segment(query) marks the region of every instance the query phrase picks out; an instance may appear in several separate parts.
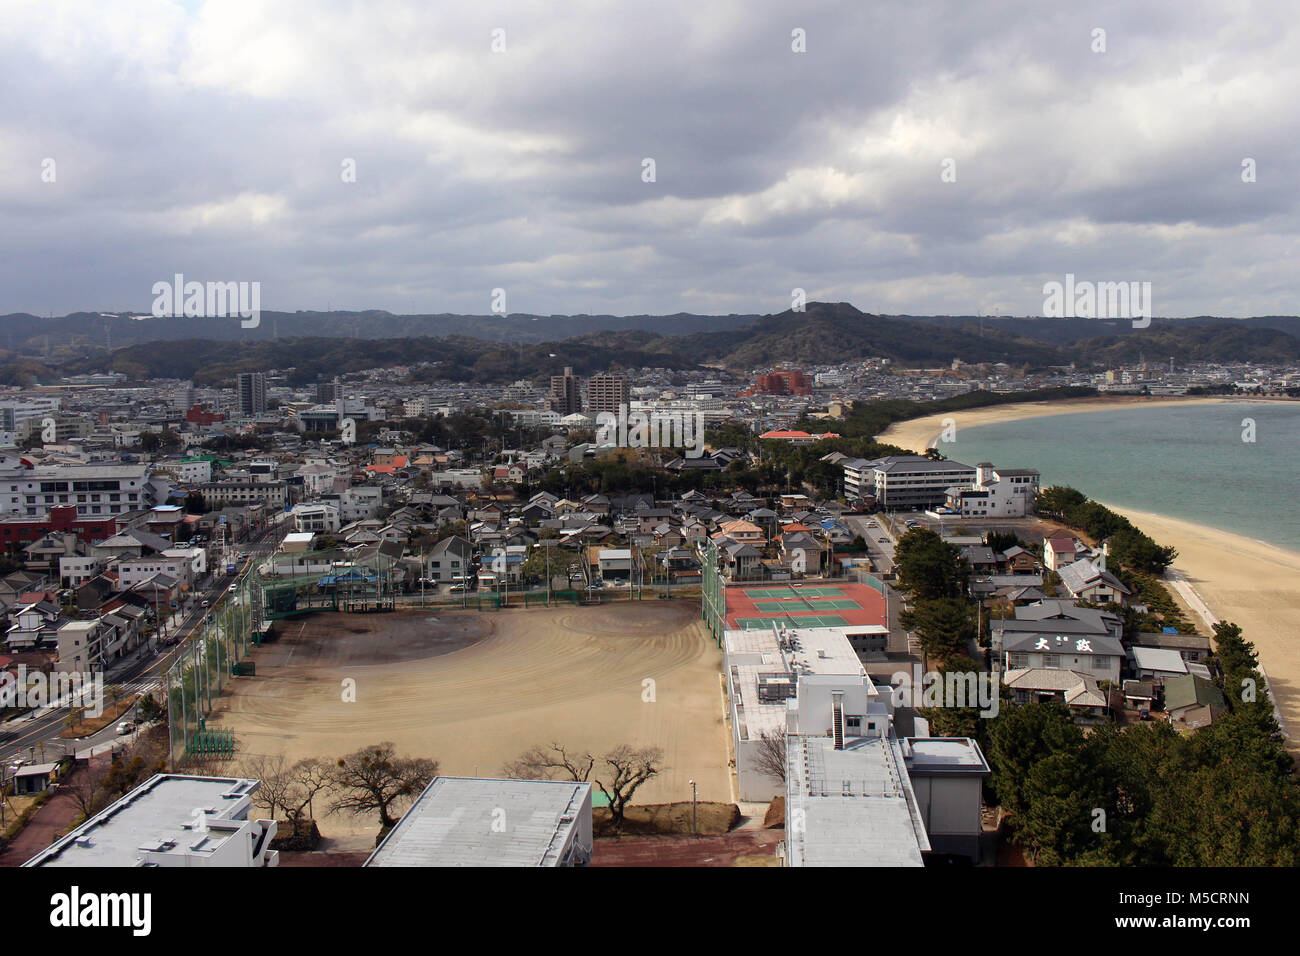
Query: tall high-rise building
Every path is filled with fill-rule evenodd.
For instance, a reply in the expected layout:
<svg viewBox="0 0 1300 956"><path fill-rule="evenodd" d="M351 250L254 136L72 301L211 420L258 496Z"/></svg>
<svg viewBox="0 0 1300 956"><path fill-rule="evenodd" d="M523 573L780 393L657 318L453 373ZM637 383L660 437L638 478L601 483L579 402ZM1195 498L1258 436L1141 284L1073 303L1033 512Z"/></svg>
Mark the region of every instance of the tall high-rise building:
<svg viewBox="0 0 1300 956"><path fill-rule="evenodd" d="M237 381L237 395L240 415L244 417L252 417L266 412L265 373L259 372L251 373L239 373Z"/></svg>
<svg viewBox="0 0 1300 956"><path fill-rule="evenodd" d="M623 376L611 373L597 373L588 380L588 412L592 414L603 412L617 413L620 406L628 405L628 383Z"/></svg>
<svg viewBox="0 0 1300 956"><path fill-rule="evenodd" d="M344 398L343 384L336 378L332 381L318 381L316 388L316 404L331 404Z"/></svg>
<svg viewBox="0 0 1300 956"><path fill-rule="evenodd" d="M565 367L563 375L551 376L550 385L550 395L547 401L548 408L562 415L567 415L582 412L578 378L573 375L572 367Z"/></svg>

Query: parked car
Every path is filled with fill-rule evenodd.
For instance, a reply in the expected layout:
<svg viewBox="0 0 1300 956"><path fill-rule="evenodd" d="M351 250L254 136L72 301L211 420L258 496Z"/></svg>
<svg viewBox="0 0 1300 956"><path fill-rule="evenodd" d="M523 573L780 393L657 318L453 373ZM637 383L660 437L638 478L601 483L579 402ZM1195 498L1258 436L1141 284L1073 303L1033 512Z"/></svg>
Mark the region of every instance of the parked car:
<svg viewBox="0 0 1300 956"><path fill-rule="evenodd" d="M122 721L116 725L116 735L122 735L129 734L135 730L136 725L130 721Z"/></svg>
<svg viewBox="0 0 1300 956"><path fill-rule="evenodd" d="M210 600L205 598L200 603L200 607L205 609L210 607Z"/></svg>

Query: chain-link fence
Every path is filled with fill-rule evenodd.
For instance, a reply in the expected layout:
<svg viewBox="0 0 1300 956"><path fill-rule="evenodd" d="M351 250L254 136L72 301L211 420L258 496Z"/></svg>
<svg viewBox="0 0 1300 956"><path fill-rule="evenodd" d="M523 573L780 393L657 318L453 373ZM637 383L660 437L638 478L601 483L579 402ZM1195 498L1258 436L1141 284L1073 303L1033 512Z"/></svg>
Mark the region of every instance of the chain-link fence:
<svg viewBox="0 0 1300 956"><path fill-rule="evenodd" d="M188 753L210 755L213 735L207 732L206 722L213 705L238 663L246 657L250 647L262 634L264 617L259 575L254 564L237 580L234 591L228 593L196 632L184 641L177 659L167 673L164 682L169 721L171 761L173 765Z"/></svg>

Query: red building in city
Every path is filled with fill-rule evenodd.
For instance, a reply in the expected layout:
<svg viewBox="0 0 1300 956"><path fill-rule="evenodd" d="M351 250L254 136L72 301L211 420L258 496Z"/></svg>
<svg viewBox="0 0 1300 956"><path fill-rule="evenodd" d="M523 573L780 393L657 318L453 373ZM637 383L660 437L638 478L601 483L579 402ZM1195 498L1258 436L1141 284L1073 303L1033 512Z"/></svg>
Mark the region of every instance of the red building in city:
<svg viewBox="0 0 1300 956"><path fill-rule="evenodd" d="M223 414L210 412L205 411L202 406L197 404L186 411L186 421L189 423L206 426L222 422L226 419Z"/></svg>
<svg viewBox="0 0 1300 956"><path fill-rule="evenodd" d="M76 534L79 540L88 543L104 540L118 533L119 525L116 517L78 517L76 505L53 506L47 515L31 517L13 517L0 520L0 550L9 552L39 539L52 532L64 532Z"/></svg>
<svg viewBox="0 0 1300 956"><path fill-rule="evenodd" d="M744 395L812 395L813 383L800 369L776 369L770 372L758 375L755 384L741 393Z"/></svg>

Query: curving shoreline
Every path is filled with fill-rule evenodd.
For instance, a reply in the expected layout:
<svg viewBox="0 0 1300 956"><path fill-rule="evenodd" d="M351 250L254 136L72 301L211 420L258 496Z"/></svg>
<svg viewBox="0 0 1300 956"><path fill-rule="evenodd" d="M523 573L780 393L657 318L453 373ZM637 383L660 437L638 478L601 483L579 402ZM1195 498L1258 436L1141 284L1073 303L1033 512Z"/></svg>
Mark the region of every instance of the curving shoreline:
<svg viewBox="0 0 1300 956"><path fill-rule="evenodd" d="M1159 397L1116 396L1005 404L926 416L895 423L877 437L879 441L891 443L923 453L934 444L945 426L943 421L951 419L959 435L962 428L982 426L1032 418L1109 410L1124 410L1141 407L1162 407L1176 405L1194 405L1249 401L1241 398L1201 397Z"/></svg>
<svg viewBox="0 0 1300 956"><path fill-rule="evenodd" d="M1216 618L1241 625L1244 638L1255 645L1261 665L1266 672L1286 729L1300 727L1300 552L1288 550L1242 535L1159 514L1102 503L1126 517L1160 544L1174 546L1179 552L1173 568ZM1117 400L1092 399L1016 404L925 417L898 423L883 433L877 439L925 453L945 426L943 420L950 417L957 429L1037 417L1159 404L1204 404L1243 400L1217 398ZM1197 629L1208 634L1210 626L1203 622ZM1298 744L1292 739L1288 744L1294 751ZM1032 461L1015 464L1032 467Z"/></svg>

